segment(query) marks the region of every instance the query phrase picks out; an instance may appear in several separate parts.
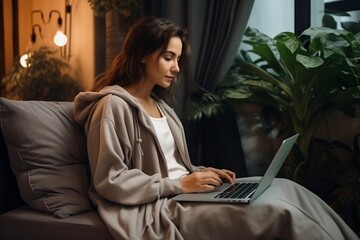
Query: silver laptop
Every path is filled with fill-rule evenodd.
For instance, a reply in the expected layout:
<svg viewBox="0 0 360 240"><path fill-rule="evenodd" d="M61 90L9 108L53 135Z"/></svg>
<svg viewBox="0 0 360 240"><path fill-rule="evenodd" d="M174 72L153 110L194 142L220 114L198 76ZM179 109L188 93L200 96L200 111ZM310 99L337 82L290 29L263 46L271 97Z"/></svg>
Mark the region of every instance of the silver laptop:
<svg viewBox="0 0 360 240"><path fill-rule="evenodd" d="M204 193L197 193L179 194L172 199L179 201L204 202L217 202L240 203L250 203L256 199L260 195L270 186L276 176L297 139L299 134L297 134L284 140L281 145L271 163L267 169L263 177L251 180L244 178L237 178L234 184L225 183L220 186L213 191Z"/></svg>

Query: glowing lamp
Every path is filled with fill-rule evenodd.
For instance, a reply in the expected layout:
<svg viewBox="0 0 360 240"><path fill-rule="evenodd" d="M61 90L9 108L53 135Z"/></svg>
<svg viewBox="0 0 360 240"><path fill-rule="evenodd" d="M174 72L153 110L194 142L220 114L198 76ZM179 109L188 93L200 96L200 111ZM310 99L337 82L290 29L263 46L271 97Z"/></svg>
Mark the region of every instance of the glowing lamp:
<svg viewBox="0 0 360 240"><path fill-rule="evenodd" d="M67 36L61 31L57 31L54 37L54 42L57 46L61 47L66 45L67 41Z"/></svg>
<svg viewBox="0 0 360 240"><path fill-rule="evenodd" d="M31 56L29 55L31 54L26 53L24 54L20 57L20 62L21 66L24 66L22 67L26 68L31 65L27 63L29 62L28 61Z"/></svg>

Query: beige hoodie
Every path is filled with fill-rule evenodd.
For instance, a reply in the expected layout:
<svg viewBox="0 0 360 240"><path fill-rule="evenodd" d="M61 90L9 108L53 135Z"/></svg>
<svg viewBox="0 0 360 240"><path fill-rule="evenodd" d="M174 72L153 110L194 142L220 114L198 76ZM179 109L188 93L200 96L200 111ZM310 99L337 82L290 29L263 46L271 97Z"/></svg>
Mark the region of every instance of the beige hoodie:
<svg viewBox="0 0 360 240"><path fill-rule="evenodd" d="M75 99L75 120L84 127L87 138L87 144L89 160L92 177L92 185L90 189L90 197L99 210L101 216L113 234L119 238L138 238L132 234L139 235L139 239L143 237L143 228L148 225L147 221L152 221L146 213L161 212L163 207L153 201L167 201L166 197L175 195L182 192L180 179L169 179L167 169L166 161L156 136L155 130L150 119L137 102L126 90L119 86L109 86L98 92L82 92ZM158 104L165 115L173 135L182 160L185 166L190 172L194 171L189 158L183 127L174 110L161 100L157 99ZM117 219L121 222L115 223L113 219ZM131 208L131 214L125 210ZM124 231L118 229L124 226ZM144 213L144 208L148 209Z"/></svg>
<svg viewBox="0 0 360 240"><path fill-rule="evenodd" d="M168 178L166 161L163 154L150 119L137 102L127 91L117 85L105 88L99 92L88 92L80 93L75 99L75 120L84 127L87 139L89 159L93 182L96 192L106 199L116 203L127 205L137 205L154 201L160 198L177 194L181 192L180 179L172 180ZM170 128L174 136L177 147L184 164L189 171L193 171L186 146L183 128L173 109L158 98L157 102L167 117Z"/></svg>

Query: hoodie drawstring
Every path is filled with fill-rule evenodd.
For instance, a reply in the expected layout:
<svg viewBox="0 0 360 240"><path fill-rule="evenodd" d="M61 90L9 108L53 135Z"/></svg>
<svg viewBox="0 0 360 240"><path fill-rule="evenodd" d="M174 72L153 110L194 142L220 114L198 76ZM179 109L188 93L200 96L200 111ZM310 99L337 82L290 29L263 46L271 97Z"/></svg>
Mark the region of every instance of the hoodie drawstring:
<svg viewBox="0 0 360 240"><path fill-rule="evenodd" d="M132 108L133 116L134 129L135 137L135 150L136 152L140 151L142 157L144 155L141 144L142 142L140 130L140 126L138 117L136 115L135 109Z"/></svg>

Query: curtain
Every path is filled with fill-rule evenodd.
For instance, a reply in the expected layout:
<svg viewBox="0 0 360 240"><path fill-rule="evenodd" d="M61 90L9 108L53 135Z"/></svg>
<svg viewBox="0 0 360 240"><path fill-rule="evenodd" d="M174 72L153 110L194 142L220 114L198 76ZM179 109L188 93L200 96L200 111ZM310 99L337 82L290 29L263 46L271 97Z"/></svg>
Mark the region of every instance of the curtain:
<svg viewBox="0 0 360 240"><path fill-rule="evenodd" d="M189 17L191 21L189 24L192 48L192 63L190 67L190 75L193 76L193 81L202 87L208 90L213 90L217 83L222 80L233 61L239 47L243 33L247 24L254 0L228 0L224 1L210 0L198 0L196 1L190 1L189 9Z"/></svg>
<svg viewBox="0 0 360 240"><path fill-rule="evenodd" d="M218 83L224 78L236 55L253 6L254 0L169 0L154 1L144 0L144 15L153 15L167 18L188 28L192 52L189 68L184 77L185 81L177 88L176 98L177 104L175 109L181 117L187 102L196 91L196 86L209 91L213 91ZM195 164L230 169L236 172L238 176L247 176L247 171L245 165L240 135L238 130L236 114L230 110L220 115L197 122L184 122L191 160Z"/></svg>

